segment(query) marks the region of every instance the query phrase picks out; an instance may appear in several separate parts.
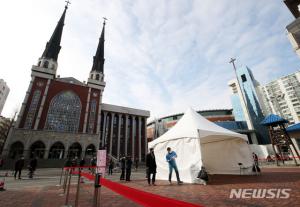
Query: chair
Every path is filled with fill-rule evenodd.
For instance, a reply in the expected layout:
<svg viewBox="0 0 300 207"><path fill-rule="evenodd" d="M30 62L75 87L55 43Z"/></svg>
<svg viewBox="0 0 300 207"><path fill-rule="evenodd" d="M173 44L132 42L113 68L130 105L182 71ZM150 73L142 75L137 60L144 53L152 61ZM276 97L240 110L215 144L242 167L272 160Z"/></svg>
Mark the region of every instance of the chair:
<svg viewBox="0 0 300 207"><path fill-rule="evenodd" d="M248 169L242 165L244 164L242 163L238 163L238 164L240 168L240 175L242 175L242 170Z"/></svg>

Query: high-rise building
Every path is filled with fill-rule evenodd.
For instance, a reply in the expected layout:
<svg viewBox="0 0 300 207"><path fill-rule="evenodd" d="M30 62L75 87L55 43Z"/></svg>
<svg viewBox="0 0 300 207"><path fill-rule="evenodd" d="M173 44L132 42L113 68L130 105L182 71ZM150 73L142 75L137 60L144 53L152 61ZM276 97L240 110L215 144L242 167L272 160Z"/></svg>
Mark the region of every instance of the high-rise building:
<svg viewBox="0 0 300 207"><path fill-rule="evenodd" d="M285 118L291 123L296 123L300 121L300 71L284 76L280 78L269 83L262 87L263 101L267 109L267 113L269 114L273 113Z"/></svg>
<svg viewBox="0 0 300 207"><path fill-rule="evenodd" d="M3 79L0 79L0 116L1 114L6 101L8 95L10 90L6 83Z"/></svg>
<svg viewBox="0 0 300 207"><path fill-rule="evenodd" d="M300 12L299 10L300 0L284 0L284 2L292 14L295 18L290 24L286 26L288 39L289 39L295 52L300 56Z"/></svg>
<svg viewBox="0 0 300 207"><path fill-rule="evenodd" d="M266 129L259 123L264 119L264 115L262 109L262 108L266 108L261 106L260 86L258 82L254 78L251 70L247 67L240 67L236 69L237 79L230 80L228 84L230 88L232 93L231 98L233 109L233 113L235 117L236 121L246 121L247 125L250 130L254 130L255 132L251 138L252 143L263 144L268 144L270 141Z"/></svg>

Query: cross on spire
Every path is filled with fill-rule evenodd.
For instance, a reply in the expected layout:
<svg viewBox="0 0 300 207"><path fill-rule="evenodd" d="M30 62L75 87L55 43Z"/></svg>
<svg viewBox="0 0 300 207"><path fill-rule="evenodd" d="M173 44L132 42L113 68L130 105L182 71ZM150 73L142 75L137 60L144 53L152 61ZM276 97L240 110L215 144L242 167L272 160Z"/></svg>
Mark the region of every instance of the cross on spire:
<svg viewBox="0 0 300 207"><path fill-rule="evenodd" d="M230 63L232 63L234 68L235 71L236 69L235 63L236 59L237 58L231 58L229 62Z"/></svg>
<svg viewBox="0 0 300 207"><path fill-rule="evenodd" d="M107 19L106 17L105 17L103 17L104 21L103 23L105 26Z"/></svg>
<svg viewBox="0 0 300 207"><path fill-rule="evenodd" d="M68 0L64 1L66 2L65 8L68 8L68 5L72 3Z"/></svg>

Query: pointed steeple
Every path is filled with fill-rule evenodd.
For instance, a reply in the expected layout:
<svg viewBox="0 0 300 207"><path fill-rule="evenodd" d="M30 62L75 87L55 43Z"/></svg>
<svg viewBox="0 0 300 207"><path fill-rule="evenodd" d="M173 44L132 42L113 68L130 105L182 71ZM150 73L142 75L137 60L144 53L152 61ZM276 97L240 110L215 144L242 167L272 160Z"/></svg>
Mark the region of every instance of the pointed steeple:
<svg viewBox="0 0 300 207"><path fill-rule="evenodd" d="M46 47L42 55L42 58L52 59L56 61L57 61L58 55L61 48L60 44L63 30L65 17L66 11L68 7L67 5L66 5L63 13L49 41L47 42Z"/></svg>
<svg viewBox="0 0 300 207"><path fill-rule="evenodd" d="M106 21L105 23L106 18L104 18L103 27L99 41L99 42L95 56L93 58L93 62L92 71L95 71L103 73L104 65L104 60L105 62L104 55L104 44L105 38L104 40L105 31L105 27Z"/></svg>

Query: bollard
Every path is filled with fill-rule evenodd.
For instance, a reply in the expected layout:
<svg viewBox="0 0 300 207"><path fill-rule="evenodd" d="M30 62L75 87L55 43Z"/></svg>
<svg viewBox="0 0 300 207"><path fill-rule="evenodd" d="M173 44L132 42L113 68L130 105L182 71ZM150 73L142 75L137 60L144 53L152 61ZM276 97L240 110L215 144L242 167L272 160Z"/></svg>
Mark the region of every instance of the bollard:
<svg viewBox="0 0 300 207"><path fill-rule="evenodd" d="M78 207L79 194L81 177L81 168L79 168L78 177L77 189L76 193L75 206L76 207Z"/></svg>
<svg viewBox="0 0 300 207"><path fill-rule="evenodd" d="M95 177L95 181L94 188L95 186L94 195L94 207L98 207L98 205L100 198L99 200L99 195L101 188L101 182L100 184L101 178L101 173L96 173Z"/></svg>
<svg viewBox="0 0 300 207"><path fill-rule="evenodd" d="M67 193L65 202L65 206L66 206L68 205L69 197L70 186L71 182L72 172L73 168L71 169L69 169L69 177L67 189Z"/></svg>

